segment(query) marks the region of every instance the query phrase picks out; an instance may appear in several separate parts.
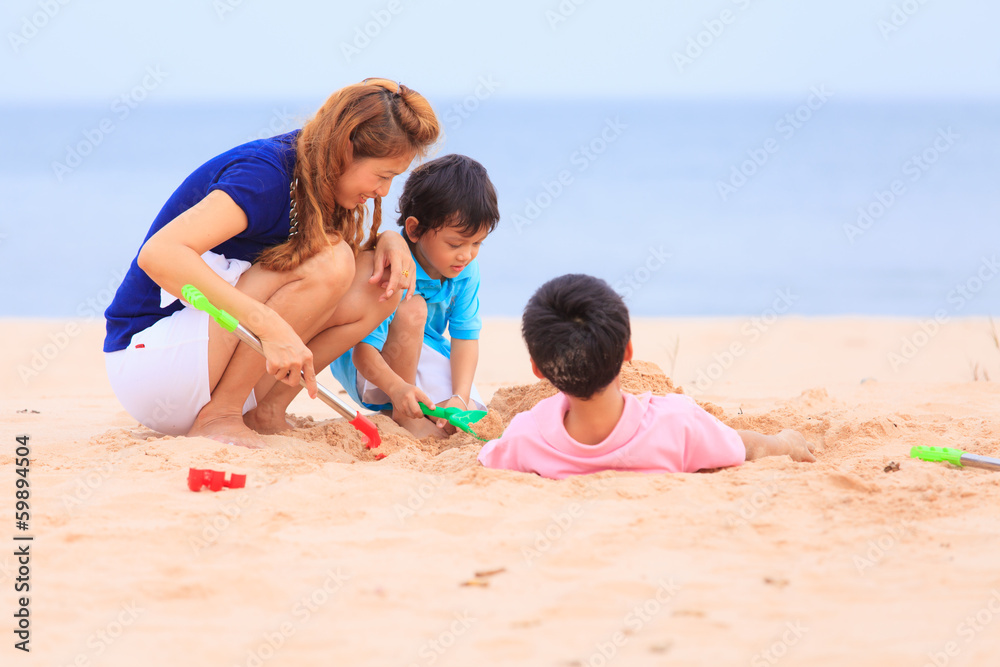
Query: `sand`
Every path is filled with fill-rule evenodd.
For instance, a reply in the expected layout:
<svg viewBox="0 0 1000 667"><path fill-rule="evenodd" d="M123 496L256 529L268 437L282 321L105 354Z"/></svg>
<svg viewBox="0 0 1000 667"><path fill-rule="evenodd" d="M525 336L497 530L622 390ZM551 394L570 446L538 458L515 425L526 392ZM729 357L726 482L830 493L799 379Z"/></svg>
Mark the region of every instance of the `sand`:
<svg viewBox="0 0 1000 667"><path fill-rule="evenodd" d="M762 330L750 320L728 319L638 320L633 324L637 362L623 369L623 384L628 391L685 391L734 427L770 432L797 427L816 445L817 464L770 458L714 473L655 475L609 472L557 482L525 474L483 469L475 462L480 443L462 432L444 441L415 441L382 416L375 419L384 437L379 459L324 405L300 396L292 406L298 429L268 439L267 450L243 450L202 439L161 437L136 424L118 405L104 377L99 321L0 320L4 343L0 507L8 522L0 534L0 607L3 664L74 665L776 665L993 665L1000 646L1000 473L909 460L911 445L941 445L1000 457L1000 384L1000 355L988 320L953 318L935 329L916 319L780 318ZM494 436L510 417L553 391L532 377L514 320L492 320L485 326L478 384L492 411L480 430ZM14 452L16 434L31 436L31 654L14 650L15 597ZM246 489L193 493L185 486L189 466L248 474Z"/></svg>

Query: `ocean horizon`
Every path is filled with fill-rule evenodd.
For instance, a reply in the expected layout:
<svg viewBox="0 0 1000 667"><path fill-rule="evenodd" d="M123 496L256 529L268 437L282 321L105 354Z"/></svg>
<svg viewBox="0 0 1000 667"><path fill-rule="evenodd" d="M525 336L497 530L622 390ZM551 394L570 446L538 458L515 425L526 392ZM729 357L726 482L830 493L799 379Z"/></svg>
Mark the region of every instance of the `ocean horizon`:
<svg viewBox="0 0 1000 667"><path fill-rule="evenodd" d="M464 99L432 100L446 134L435 154L465 153L485 164L500 195L501 224L480 251L482 313L487 316L517 316L533 290L548 278L572 271L602 276L623 295L635 316L756 315L781 302L785 312L806 315L964 316L998 313L1000 182L1000 117L995 100L845 100L820 85L797 98L736 100L512 100L493 95L488 86ZM0 226L0 276L6 285L2 316L89 317L104 307L160 207L193 168L236 144L300 127L323 100L229 104L157 102L154 89L146 100L124 96L107 104L84 106L37 105L0 108L5 127L0 192L10 206ZM406 176L396 179L383 207L383 228L395 227L395 203Z"/></svg>

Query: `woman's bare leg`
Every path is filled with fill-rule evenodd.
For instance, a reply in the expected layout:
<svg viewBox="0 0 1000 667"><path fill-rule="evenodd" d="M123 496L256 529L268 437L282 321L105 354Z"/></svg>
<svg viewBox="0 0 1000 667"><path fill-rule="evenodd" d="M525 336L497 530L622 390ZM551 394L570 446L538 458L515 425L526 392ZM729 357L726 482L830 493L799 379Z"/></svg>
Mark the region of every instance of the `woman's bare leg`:
<svg viewBox="0 0 1000 667"><path fill-rule="evenodd" d="M314 366L317 373L345 352L353 347L392 313L398 304L401 292L384 302L377 301L383 290L379 286L367 283L373 271L374 252L362 252L357 256L355 277L348 291L308 344L314 356ZM280 383L265 375L255 387L258 403L257 409L244 415L246 424L261 433L275 433L289 428L285 415L288 407L301 388Z"/></svg>
<svg viewBox="0 0 1000 667"><path fill-rule="evenodd" d="M312 339L335 310L354 279L354 258L352 250L343 241L303 262L297 269L286 272L269 271L256 264L242 275L236 287L274 310L305 340ZM208 347L211 400L202 408L188 435L209 437L221 441L253 448L263 446L264 441L244 424L242 410L247 396L265 374L265 362L262 356L245 345L240 345L237 337L210 322ZM246 321L244 325L253 332L254 321Z"/></svg>

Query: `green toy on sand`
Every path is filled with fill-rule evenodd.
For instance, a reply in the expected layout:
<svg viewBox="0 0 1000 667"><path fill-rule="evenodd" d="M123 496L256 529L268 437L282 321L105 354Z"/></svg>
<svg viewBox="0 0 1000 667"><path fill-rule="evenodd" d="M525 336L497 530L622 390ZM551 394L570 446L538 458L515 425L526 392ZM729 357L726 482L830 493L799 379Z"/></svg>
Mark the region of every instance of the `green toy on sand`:
<svg viewBox="0 0 1000 667"><path fill-rule="evenodd" d="M910 452L910 457L933 462L947 462L959 467L967 466L995 470L1000 470L1000 459L967 453L961 450L953 448L926 446L913 446Z"/></svg>
<svg viewBox="0 0 1000 667"><path fill-rule="evenodd" d="M483 441L488 440L480 436L473 430L471 425L485 417L488 412L481 410L461 410L455 407L443 408L439 407L432 410L421 402L419 406L425 415L447 420L450 424L463 431Z"/></svg>

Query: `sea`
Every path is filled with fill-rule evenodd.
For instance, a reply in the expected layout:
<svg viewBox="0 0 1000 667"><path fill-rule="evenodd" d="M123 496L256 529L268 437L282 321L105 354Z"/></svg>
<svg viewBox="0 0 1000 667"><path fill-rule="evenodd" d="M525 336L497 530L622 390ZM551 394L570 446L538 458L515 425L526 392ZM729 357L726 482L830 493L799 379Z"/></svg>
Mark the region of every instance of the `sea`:
<svg viewBox="0 0 1000 667"><path fill-rule="evenodd" d="M533 291L547 279L570 272L601 276L624 296L633 316L751 316L771 312L805 315L877 315L923 317L997 314L1000 309L1000 105L993 100L845 99L819 87L795 99L513 99L485 94L458 99L432 99L445 135L431 156L462 152L484 163L499 193L501 223L480 250L482 315L517 317ZM202 162L242 142L298 128L324 100L165 103L154 100L122 99L88 106L7 106L1 108L0 189L5 211L0 221L0 316L100 317L158 210L183 179ZM405 177L399 177L383 204L384 228L395 225L395 205Z"/></svg>

